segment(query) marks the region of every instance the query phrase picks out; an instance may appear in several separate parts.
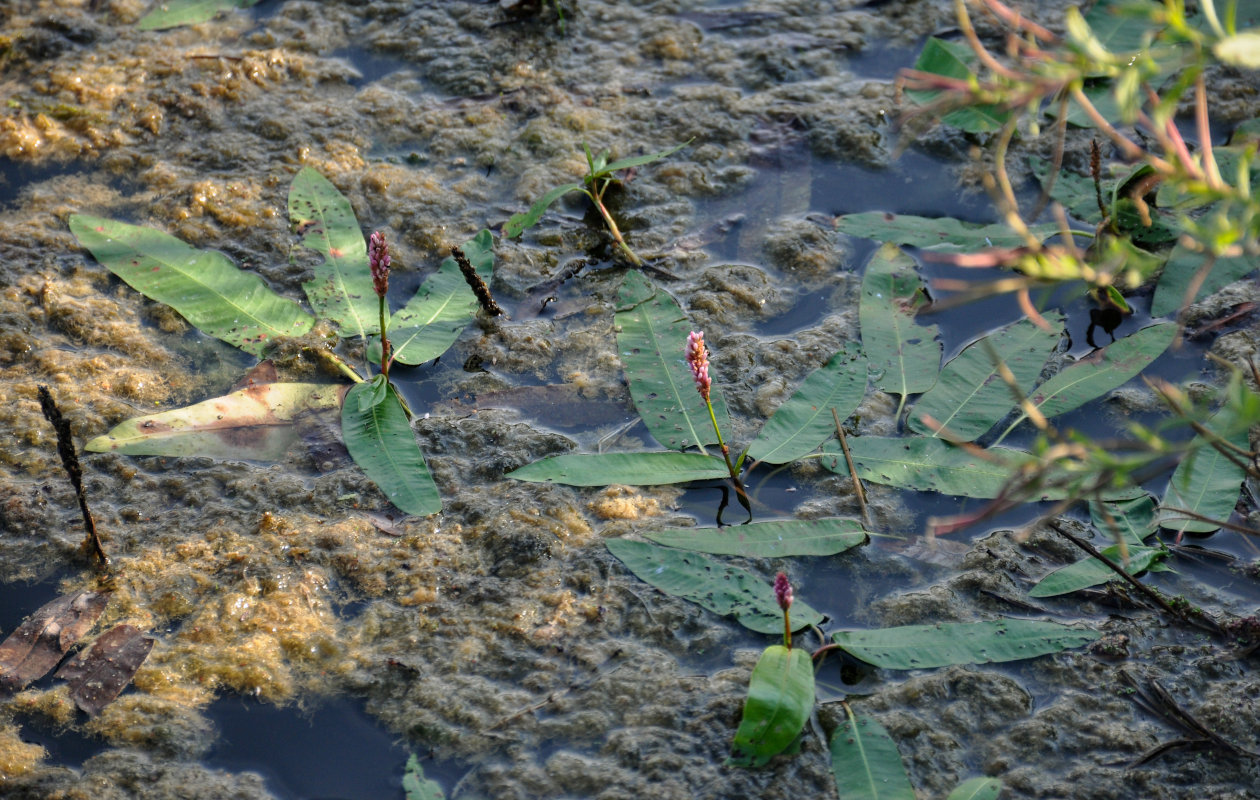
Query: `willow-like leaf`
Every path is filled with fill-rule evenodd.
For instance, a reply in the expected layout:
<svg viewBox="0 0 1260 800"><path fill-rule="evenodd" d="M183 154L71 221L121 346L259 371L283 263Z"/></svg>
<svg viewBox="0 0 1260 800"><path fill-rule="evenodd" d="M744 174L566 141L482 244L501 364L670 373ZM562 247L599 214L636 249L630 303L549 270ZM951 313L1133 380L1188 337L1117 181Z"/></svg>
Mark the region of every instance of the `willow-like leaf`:
<svg viewBox="0 0 1260 800"><path fill-rule="evenodd" d="M876 386L887 392L900 395L904 406L906 395L928 391L936 381L940 365L941 349L937 326L916 325L915 315L929 303L912 259L893 245L884 245L872 257L867 265L862 284L859 314L863 348Z"/></svg>
<svg viewBox="0 0 1260 800"><path fill-rule="evenodd" d="M760 767L790 746L800 734L809 718L815 703L813 663L809 651L800 648L790 649L781 645L772 645L764 651L752 673L740 724L734 738L730 763L737 766Z"/></svg>
<svg viewBox="0 0 1260 800"><path fill-rule="evenodd" d="M831 638L839 647L860 660L881 668L905 670L929 668L960 664L978 664L1022 660L1081 646L1099 638L1101 633L1095 630L1074 628L1050 621L1015 619L995 621L904 626L875 630L834 632Z"/></svg>
<svg viewBox="0 0 1260 800"><path fill-rule="evenodd" d="M832 770L840 800L915 800L915 795L897 748L888 732L873 718L855 713L850 710L845 721L833 732L830 744Z"/></svg>
<svg viewBox="0 0 1260 800"><path fill-rule="evenodd" d="M342 407L342 434L351 457L394 505L408 514L426 516L441 511L441 497L421 454L400 399L392 385L387 387L387 396L379 403L360 403L360 396L374 392L371 382L363 382L351 388Z"/></svg>

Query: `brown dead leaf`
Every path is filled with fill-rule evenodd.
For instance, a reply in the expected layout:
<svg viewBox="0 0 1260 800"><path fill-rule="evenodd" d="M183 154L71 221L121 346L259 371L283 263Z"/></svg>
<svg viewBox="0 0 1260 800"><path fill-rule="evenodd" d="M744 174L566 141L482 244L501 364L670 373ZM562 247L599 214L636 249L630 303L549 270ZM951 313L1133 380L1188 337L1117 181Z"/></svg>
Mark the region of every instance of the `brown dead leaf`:
<svg viewBox="0 0 1260 800"><path fill-rule="evenodd" d="M64 665L55 675L69 683L70 695L78 707L90 716L94 716L115 699L132 679L149 654L155 642L134 625L120 624L100 636L89 649L82 651Z"/></svg>
<svg viewBox="0 0 1260 800"><path fill-rule="evenodd" d="M103 612L108 601L108 593L81 591L72 595L63 596L43 606L23 622L0 646L0 692L14 692L43 676L57 664L68 650L89 630Z"/></svg>

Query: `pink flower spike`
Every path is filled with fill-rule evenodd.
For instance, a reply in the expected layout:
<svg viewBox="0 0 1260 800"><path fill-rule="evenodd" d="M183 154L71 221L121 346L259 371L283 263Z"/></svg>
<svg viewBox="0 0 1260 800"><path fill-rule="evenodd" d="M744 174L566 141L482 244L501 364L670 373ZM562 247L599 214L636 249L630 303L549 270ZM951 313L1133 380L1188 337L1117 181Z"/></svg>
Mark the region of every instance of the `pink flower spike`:
<svg viewBox="0 0 1260 800"><path fill-rule="evenodd" d="M793 602L793 591L788 578L785 573L779 572L776 576L774 583L774 593L779 606L786 613Z"/></svg>
<svg viewBox="0 0 1260 800"><path fill-rule="evenodd" d="M703 332L693 332L689 334L686 347L686 360L692 372L698 391L707 404L710 399L711 380L709 376L709 366L708 355Z"/></svg>
<svg viewBox="0 0 1260 800"><path fill-rule="evenodd" d="M384 298L388 290L388 278L391 261L386 241L383 233L377 231L372 233L369 239L368 250L369 264L374 285L374 289L378 297Z"/></svg>

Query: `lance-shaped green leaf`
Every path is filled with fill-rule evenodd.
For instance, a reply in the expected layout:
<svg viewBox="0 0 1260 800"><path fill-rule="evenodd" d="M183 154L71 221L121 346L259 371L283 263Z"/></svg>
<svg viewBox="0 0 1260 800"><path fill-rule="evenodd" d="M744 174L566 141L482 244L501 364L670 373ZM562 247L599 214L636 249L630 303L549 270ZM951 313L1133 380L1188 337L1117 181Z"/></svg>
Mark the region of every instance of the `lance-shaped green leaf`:
<svg viewBox="0 0 1260 800"><path fill-rule="evenodd" d="M722 458L697 453L659 452L638 453L568 454L544 458L508 473L506 477L535 482L551 482L576 486L598 486L616 484L640 486L661 485L691 481L729 477L729 472Z"/></svg>
<svg viewBox="0 0 1260 800"><path fill-rule="evenodd" d="M1016 404L1016 395L1001 376L996 360L1000 359L1010 371L1020 392L1026 395L1039 376L1042 368L1060 339L1061 315L1050 313L1045 317L1054 329L1048 332L1027 320L1022 320L970 345L945 365L936 384L916 402L909 416L909 427L928 436L945 436L952 440L973 441L1008 414Z"/></svg>
<svg viewBox="0 0 1260 800"><path fill-rule="evenodd" d="M830 744L832 768L839 797L843 800L915 800L915 794L895 743L885 729L873 718L853 712L846 707L847 720L833 732Z"/></svg>
<svg viewBox="0 0 1260 800"><path fill-rule="evenodd" d="M361 404L360 395L373 393L371 382L355 384L347 395L342 408L342 434L351 457L397 508L409 514L424 516L441 511L441 498L416 441L400 399L392 385L388 386L387 396L382 402Z"/></svg>
<svg viewBox="0 0 1260 800"><path fill-rule="evenodd" d="M619 293L619 308L615 316L618 349L637 411L653 436L666 448L682 450L688 447L715 443L716 439L707 408L697 389L691 372L685 361L685 347L692 326L678 304L668 293L656 287L637 270L626 274ZM729 424L729 415L719 388L712 386L711 401L719 425Z"/></svg>
<svg viewBox="0 0 1260 800"><path fill-rule="evenodd" d="M1121 386L1148 366L1170 345L1177 327L1171 323L1164 323L1145 328L1113 343L1065 368L1035 389L1028 399L1047 417L1052 417L1075 409ZM1009 428L1012 428L1028 417L1022 414Z"/></svg>
<svg viewBox="0 0 1260 800"><path fill-rule="evenodd" d="M172 307L199 330L260 357L272 338L301 335L311 329L315 319L301 310L298 304L271 291L259 276L239 269L225 256L215 251L200 251L171 236L156 230L86 215L71 215L69 222L71 231L102 265L145 296Z"/></svg>
<svg viewBox="0 0 1260 800"><path fill-rule="evenodd" d="M677 528L643 534L653 541L672 547L719 555L738 555L750 557L780 557L810 555L833 555L865 543L869 538L859 521L850 519L832 518L813 520L774 520L717 528Z"/></svg>
<svg viewBox="0 0 1260 800"><path fill-rule="evenodd" d="M877 388L902 396L903 405L907 395L927 391L936 381L940 363L941 349L937 326L922 326L915 323L915 315L929 303L912 259L893 245L883 245L871 259L863 278L859 311L862 344Z"/></svg>
<svg viewBox="0 0 1260 800"><path fill-rule="evenodd" d="M514 238L527 229L534 226L549 207L561 197L570 192L582 190L585 185L581 183L572 183L556 187L546 193L525 212L512 215L504 225L502 231L503 238Z"/></svg>
<svg viewBox="0 0 1260 800"><path fill-rule="evenodd" d="M693 602L719 615L732 616L743 626L760 633L774 634L783 632L783 617L771 585L743 570L726 565L705 555L624 539L611 539L606 542L609 551L640 579L667 594ZM822 623L823 616L798 598L792 605L790 618L794 630Z"/></svg>
<svg viewBox="0 0 1260 800"><path fill-rule="evenodd" d="M975 74L971 67L977 56L965 43L949 41L931 36L927 41L914 65L914 69L951 78L974 79ZM981 133L999 130L1012 113L998 105L970 105L950 112L941 118L942 122L972 133ZM939 91L914 91L906 93L917 103L929 103L939 95Z"/></svg>
<svg viewBox="0 0 1260 800"><path fill-rule="evenodd" d="M260 0L165 0L138 21L137 28L141 30L157 30L201 23L210 20L219 12L235 8L247 8L257 4Z"/></svg>
<svg viewBox="0 0 1260 800"><path fill-rule="evenodd" d="M1027 452L1006 448L990 448L985 451L987 459L941 440L923 437L885 437L863 436L849 439L850 451L858 474L862 479L899 488L978 498L995 498L1020 468L1035 458ZM839 474L849 475L848 467L840 453L829 448L821 461L825 467Z"/></svg>
<svg viewBox="0 0 1260 800"><path fill-rule="evenodd" d="M1157 283L1151 306L1151 316L1161 317L1178 311L1183 305L1211 295L1233 282L1256 270L1258 264L1255 256L1217 257L1193 294L1187 295L1193 282L1200 278L1199 273L1208 258L1205 254L1196 252L1179 243L1174 248L1165 265Z"/></svg>
<svg viewBox="0 0 1260 800"><path fill-rule="evenodd" d="M994 663L1025 659L1081 646L1099 638L1100 631L1074 628L1054 622L1037 620L1005 619L997 621L904 626L868 631L843 631L834 633L831 638L839 647L860 660L881 668L907 670L966 664Z"/></svg>
<svg viewBox="0 0 1260 800"><path fill-rule="evenodd" d="M1201 433L1191 443L1191 449L1175 470L1161 502L1160 526L1175 531L1206 532L1218 530L1221 525L1211 522L1188 518L1176 509L1183 509L1214 520L1228 520L1239 498L1240 487L1246 472L1237 462L1246 458L1235 452L1232 459L1214 448ZM1250 449L1247 428L1238 424L1236 411L1227 405L1210 419L1205 427L1243 452Z"/></svg>
<svg viewBox="0 0 1260 800"><path fill-rule="evenodd" d="M809 651L799 648L789 649L781 645L772 645L765 650L753 670L740 724L734 737L730 765L758 768L789 747L800 734L809 718L815 703L813 663Z"/></svg>
<svg viewBox="0 0 1260 800"><path fill-rule="evenodd" d="M133 418L117 425L106 434L90 440L84 447L88 452L114 452L131 455L193 456L264 461L279 460L299 435L293 424L304 414L339 407L348 387L334 384L290 383L270 383L250 387L179 409Z"/></svg>
<svg viewBox="0 0 1260 800"><path fill-rule="evenodd" d="M318 314L337 322L342 337L365 336L380 332L379 306L368 262L366 243L350 203L330 181L313 168L305 166L293 179L287 204L291 223L301 238L301 245L323 255L323 262L314 268L314 278L303 286L312 307Z"/></svg>
<svg viewBox="0 0 1260 800"><path fill-rule="evenodd" d="M911 215L901 215L884 212L863 212L839 216L835 222L836 230L849 235L871 239L882 242L933 250L972 252L985 248L1018 247L1026 245L1024 237L1004 224L978 224L965 222L949 217L930 218ZM1034 237L1044 240L1058 233L1057 225L1046 223L1028 228Z"/></svg>
<svg viewBox="0 0 1260 800"><path fill-rule="evenodd" d="M1151 496L1144 494L1135 498L1110 502L1090 501L1089 506L1092 525L1106 536L1113 539L1121 538L1131 547L1139 547L1143 545L1146 538L1155 533L1158 526L1155 520L1155 502Z"/></svg>
<svg viewBox="0 0 1260 800"><path fill-rule="evenodd" d="M667 157L687 146L691 142L690 138L688 141L656 153L630 157L602 165L597 173L608 174L622 170L645 165Z"/></svg>
<svg viewBox="0 0 1260 800"><path fill-rule="evenodd" d="M1047 597L1065 594L1120 579L1116 573L1097 559L1088 557L1053 571L1041 579L1029 592L1030 597ZM1146 571L1166 555L1167 551L1164 547L1128 546L1129 561L1126 571L1133 575ZM1120 546L1113 545L1102 550L1102 554L1115 563L1120 563L1123 557Z"/></svg>
<svg viewBox="0 0 1260 800"><path fill-rule="evenodd" d="M957 786L948 796L945 800L997 800L1003 787L1002 782L994 778L982 777L976 777L967 780Z"/></svg>
<svg viewBox="0 0 1260 800"><path fill-rule="evenodd" d="M864 395L868 380L866 363L862 360L860 351L854 345L847 345L824 365L809 375L794 394L775 411L749 447L748 458L778 465L796 460L814 450L835 432L833 409L841 422L852 414Z"/></svg>
<svg viewBox="0 0 1260 800"><path fill-rule="evenodd" d="M477 301L452 256L442 261L437 272L428 277L410 301L394 315L389 323L389 337L395 360L402 364L416 365L439 357L448 350L475 316ZM494 258L493 237L488 230L483 230L461 247L480 277L488 283L492 278ZM374 341L370 352L373 361L379 363L379 341Z"/></svg>

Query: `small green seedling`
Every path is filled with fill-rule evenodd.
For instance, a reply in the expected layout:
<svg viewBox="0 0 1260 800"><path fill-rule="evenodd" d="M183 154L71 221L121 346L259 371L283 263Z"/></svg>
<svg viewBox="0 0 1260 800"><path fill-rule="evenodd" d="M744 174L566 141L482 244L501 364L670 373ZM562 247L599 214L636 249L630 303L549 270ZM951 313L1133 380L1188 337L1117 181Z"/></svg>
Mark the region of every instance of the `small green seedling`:
<svg viewBox="0 0 1260 800"><path fill-rule="evenodd" d="M595 156L584 142L584 150L588 165L588 172L580 183L571 183L556 187L546 193L525 212L512 216L503 226L503 236L510 239L518 236L525 230L536 225L541 217L552 204L570 192L579 191L586 195L597 208L618 245L635 266L642 266L642 261L626 243L616 223L604 202L605 192L616 178L615 173L662 159L689 145L689 141L657 153L609 162L610 151L605 150Z"/></svg>

